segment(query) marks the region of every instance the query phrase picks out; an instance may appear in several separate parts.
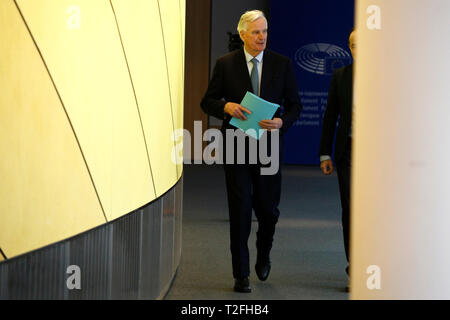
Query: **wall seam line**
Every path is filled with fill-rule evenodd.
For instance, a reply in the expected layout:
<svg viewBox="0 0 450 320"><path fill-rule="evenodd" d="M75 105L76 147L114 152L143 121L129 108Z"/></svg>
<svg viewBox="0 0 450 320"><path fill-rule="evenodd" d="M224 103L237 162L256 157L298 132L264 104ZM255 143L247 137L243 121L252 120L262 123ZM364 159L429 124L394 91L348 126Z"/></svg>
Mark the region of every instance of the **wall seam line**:
<svg viewBox="0 0 450 320"><path fill-rule="evenodd" d="M105 212L97 189L93 178L79 140L70 118L67 111L64 103L54 80L52 76L48 66L40 49L34 37L18 4L17 0L13 0L22 19L35 46L35 47L39 54L46 70L52 83L59 100L73 133L78 146L86 168L101 208L104 217L106 222L108 222L108 220Z"/></svg>
<svg viewBox="0 0 450 320"><path fill-rule="evenodd" d="M168 65L167 53L165 40L164 29L163 25L159 0L157 0L159 14L161 27L161 31L163 40L163 44L165 57L168 86L169 92L170 104L172 119L173 135L175 132L175 128L173 112L173 104L171 91L170 78L169 72ZM179 175L178 170L178 165L177 163L175 167L176 169L176 177L178 178ZM176 150L176 141L174 141L174 150Z"/></svg>
<svg viewBox="0 0 450 320"><path fill-rule="evenodd" d="M138 101L134 84L125 49L123 42L117 17L112 1L113 0L109 0L112 9L115 20L116 26L121 44L122 49L127 68L135 100L140 123L146 151L150 173L152 179L152 183L154 191L154 196L157 197L157 195L155 183L152 169L148 146L147 141L145 136L145 132L143 124Z"/></svg>

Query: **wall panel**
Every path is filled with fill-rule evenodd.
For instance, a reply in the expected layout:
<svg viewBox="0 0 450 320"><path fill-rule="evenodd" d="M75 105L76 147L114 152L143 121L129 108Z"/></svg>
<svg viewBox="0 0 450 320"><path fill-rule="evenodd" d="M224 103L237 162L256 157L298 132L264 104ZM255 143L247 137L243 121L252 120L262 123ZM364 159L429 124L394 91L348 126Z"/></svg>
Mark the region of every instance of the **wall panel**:
<svg viewBox="0 0 450 320"><path fill-rule="evenodd" d="M182 179L176 185L157 200L144 207L116 220L66 240L50 245L38 250L4 261L0 263L0 299L58 299L63 300L110 299L162 299L168 291L180 261L180 252L175 252L174 239L181 239L181 233L182 207L174 204L182 199ZM78 266L80 271L80 290L67 287L67 281L74 272L68 272L68 266Z"/></svg>
<svg viewBox="0 0 450 320"><path fill-rule="evenodd" d="M149 164L132 87L115 20L114 14L109 1L69 0L55 1L51 0L25 1L17 1L26 21L48 66L72 122L93 177L108 220L116 218L153 200L155 196L149 168ZM76 5L79 9L79 27L67 27L71 15L67 13L68 8Z"/></svg>
<svg viewBox="0 0 450 320"><path fill-rule="evenodd" d="M0 86L2 90L0 97L0 174L0 247L8 258L43 246L81 232L106 222L90 176L71 127L51 80L16 7L12 1L0 1L0 67Z"/></svg>
<svg viewBox="0 0 450 320"><path fill-rule="evenodd" d="M174 239L181 239L181 216L181 206L174 206L174 187L181 184L182 164L178 166L172 162L171 155L174 144L171 137L174 128L182 128L184 83L184 0L95 0L1 0L0 5L0 142L0 247L7 258L0 257L0 299L104 299L157 298L163 296L173 278L181 252L181 242L174 253ZM72 291L66 287L67 268L72 265L80 266L83 285L81 291ZM169 213L162 215L167 202ZM182 186L177 193L181 196Z"/></svg>
<svg viewBox="0 0 450 320"><path fill-rule="evenodd" d="M184 128L190 132L192 140L194 137L194 121L202 121L204 130L206 130L208 123L208 117L203 111L200 106L200 102L207 89L209 81L210 41L211 0L198 0L194 1L190 1L186 3L186 35L185 42L190 45L186 45L185 86L184 102L185 106L184 113ZM193 143L190 151L191 159L195 159L194 156ZM202 147L206 147L206 142L204 142ZM200 155L196 158L201 160ZM190 153L185 152L185 156Z"/></svg>
<svg viewBox="0 0 450 320"><path fill-rule="evenodd" d="M168 77L166 64L164 42L159 13L157 0L145 0L135 1L132 7L127 0L112 0L117 17L121 35L123 42L137 97L151 164L154 170L152 170L157 196L161 195L173 186L177 179L175 163L170 159L174 145L172 138L172 112Z"/></svg>
<svg viewBox="0 0 450 320"><path fill-rule="evenodd" d="M359 0L356 9L356 32L357 53L354 74L354 109L352 162L351 299L413 299L438 300L450 298L450 279L448 272L450 265L450 235L448 227L450 223L448 193L450 189L450 171L442 160L449 158L450 129L448 122L450 111L448 107L450 74L450 42L446 40L450 33L450 2L446 0L432 0L425 2L418 0L377 1Z"/></svg>
<svg viewBox="0 0 450 320"><path fill-rule="evenodd" d="M161 15L161 20L163 32L170 86L171 103L173 116L173 123L174 129L183 129L183 105L184 95L183 68L183 57L179 54L185 51L183 49L184 44L182 42L183 37L180 31L180 4L179 0L159 0L159 7ZM182 163L176 166L178 171L177 177L180 178L182 174Z"/></svg>
<svg viewBox="0 0 450 320"><path fill-rule="evenodd" d="M0 98L0 175L3 179L0 188L0 246L8 259L75 235L115 219L146 205L172 188L181 176L183 166L177 167L170 158L174 144L171 138L174 127L182 127L183 105L184 23L183 12L185 5L184 0L157 1L89 0L6 0L0 2L0 84L4 92Z"/></svg>

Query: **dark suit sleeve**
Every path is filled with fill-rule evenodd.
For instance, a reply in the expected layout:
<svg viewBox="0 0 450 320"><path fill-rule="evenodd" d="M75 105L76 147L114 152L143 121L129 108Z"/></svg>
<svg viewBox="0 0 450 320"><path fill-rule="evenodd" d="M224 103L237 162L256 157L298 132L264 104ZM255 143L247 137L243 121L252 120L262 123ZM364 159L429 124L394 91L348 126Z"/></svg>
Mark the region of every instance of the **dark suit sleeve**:
<svg viewBox="0 0 450 320"><path fill-rule="evenodd" d="M284 97L284 114L280 117L284 123L281 129L282 132L288 131L287 130L298 118L302 109L300 99L298 93L298 88L291 60L288 60L285 76Z"/></svg>
<svg viewBox="0 0 450 320"><path fill-rule="evenodd" d="M336 124L339 114L339 107L337 93L338 72L336 70L333 74L331 82L328 96L327 107L324 115L323 122L322 132L319 150L319 156L324 155L330 155L331 157L333 140L336 128Z"/></svg>
<svg viewBox="0 0 450 320"><path fill-rule="evenodd" d="M207 114L223 120L225 117L224 108L227 101L221 100L224 96L223 88L224 82L223 62L219 59L216 63L213 72L211 80L209 83L208 88L201 102L201 107L206 114Z"/></svg>

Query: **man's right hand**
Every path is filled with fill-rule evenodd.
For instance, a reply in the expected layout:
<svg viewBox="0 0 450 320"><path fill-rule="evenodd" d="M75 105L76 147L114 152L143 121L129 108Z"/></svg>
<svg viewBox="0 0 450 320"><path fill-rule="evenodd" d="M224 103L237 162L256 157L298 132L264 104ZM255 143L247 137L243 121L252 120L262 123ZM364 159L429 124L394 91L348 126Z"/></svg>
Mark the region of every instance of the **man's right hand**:
<svg viewBox="0 0 450 320"><path fill-rule="evenodd" d="M251 114L252 112L244 107L236 103L229 102L225 104L224 111L224 112L232 116L233 117L243 120L247 120L247 118L244 113L245 111L247 114Z"/></svg>
<svg viewBox="0 0 450 320"><path fill-rule="evenodd" d="M330 175L333 171L333 165L332 160L325 160L321 162L320 167L325 175Z"/></svg>

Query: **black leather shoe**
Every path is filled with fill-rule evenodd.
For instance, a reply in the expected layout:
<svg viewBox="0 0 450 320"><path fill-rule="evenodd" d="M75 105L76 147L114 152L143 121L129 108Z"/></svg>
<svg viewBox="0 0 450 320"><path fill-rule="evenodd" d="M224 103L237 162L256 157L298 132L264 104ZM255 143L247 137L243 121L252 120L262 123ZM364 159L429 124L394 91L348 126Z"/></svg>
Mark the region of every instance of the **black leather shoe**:
<svg viewBox="0 0 450 320"><path fill-rule="evenodd" d="M243 278L235 279L234 291L244 293L250 293L251 291L250 282L248 277Z"/></svg>
<svg viewBox="0 0 450 320"><path fill-rule="evenodd" d="M265 261L267 262L257 262L255 266L255 270L258 277L261 281L265 281L268 277L271 269L271 265L270 260Z"/></svg>

